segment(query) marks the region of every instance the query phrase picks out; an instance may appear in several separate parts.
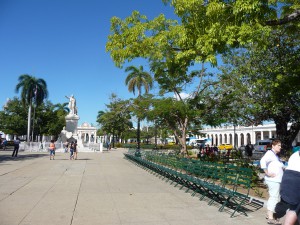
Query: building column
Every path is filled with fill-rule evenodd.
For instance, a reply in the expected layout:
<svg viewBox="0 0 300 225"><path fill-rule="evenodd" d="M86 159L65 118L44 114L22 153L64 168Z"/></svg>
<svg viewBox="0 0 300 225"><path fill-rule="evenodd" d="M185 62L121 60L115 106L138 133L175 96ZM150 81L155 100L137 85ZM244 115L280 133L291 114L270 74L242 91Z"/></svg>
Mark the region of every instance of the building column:
<svg viewBox="0 0 300 225"><path fill-rule="evenodd" d="M224 140L225 136L223 134L219 133L219 144L222 144Z"/></svg>
<svg viewBox="0 0 300 225"><path fill-rule="evenodd" d="M241 146L241 144L242 140L241 142L242 137L240 136L244 133L240 133L238 136L238 138L237 147ZM243 136L244 136L244 135L243 134Z"/></svg>
<svg viewBox="0 0 300 225"><path fill-rule="evenodd" d="M248 133L245 134L244 132L244 145L247 145L248 143L248 136L247 135ZM249 137L251 138L251 136ZM251 139L249 140L251 141Z"/></svg>
<svg viewBox="0 0 300 225"><path fill-rule="evenodd" d="M273 138L272 137L272 130L269 130L269 139Z"/></svg>

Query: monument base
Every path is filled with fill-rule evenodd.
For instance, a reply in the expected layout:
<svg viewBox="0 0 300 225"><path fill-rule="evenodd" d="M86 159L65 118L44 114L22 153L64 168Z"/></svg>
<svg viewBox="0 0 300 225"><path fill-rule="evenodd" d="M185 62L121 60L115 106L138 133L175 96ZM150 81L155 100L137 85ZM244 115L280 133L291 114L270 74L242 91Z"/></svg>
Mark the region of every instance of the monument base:
<svg viewBox="0 0 300 225"><path fill-rule="evenodd" d="M73 114L69 114L65 117L66 121L66 126L65 130L68 132L72 132L72 135L77 135L77 132L78 122L80 118L78 115Z"/></svg>
<svg viewBox="0 0 300 225"><path fill-rule="evenodd" d="M78 122L80 118L78 115L73 114L69 114L65 117L66 121L66 126L61 132L61 139L63 143L68 142L77 141L79 147L81 145L83 148L82 142L81 140L81 144L79 144L79 140L77 132Z"/></svg>

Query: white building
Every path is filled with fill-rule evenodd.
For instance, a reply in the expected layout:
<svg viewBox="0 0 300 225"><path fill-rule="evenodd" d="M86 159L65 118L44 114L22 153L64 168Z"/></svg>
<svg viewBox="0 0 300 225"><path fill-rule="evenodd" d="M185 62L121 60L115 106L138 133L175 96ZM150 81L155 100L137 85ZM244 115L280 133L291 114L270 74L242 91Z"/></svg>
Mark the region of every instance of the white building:
<svg viewBox="0 0 300 225"><path fill-rule="evenodd" d="M262 125L246 127L242 126L228 126L213 128L206 128L200 131L204 133L206 138L210 138L212 141L212 145L231 144L238 147L242 145L245 145L249 143L255 144L257 140L261 140L273 138L276 138L276 128L275 124L265 124L267 125ZM293 145L296 145L296 143L300 142L300 131L294 141ZM288 127L289 129L291 124L289 124Z"/></svg>
<svg viewBox="0 0 300 225"><path fill-rule="evenodd" d="M97 133L97 128L90 125L89 123L85 122L81 124L83 125L77 127L77 132L78 136L82 141L84 143L96 143L97 139L96 137Z"/></svg>

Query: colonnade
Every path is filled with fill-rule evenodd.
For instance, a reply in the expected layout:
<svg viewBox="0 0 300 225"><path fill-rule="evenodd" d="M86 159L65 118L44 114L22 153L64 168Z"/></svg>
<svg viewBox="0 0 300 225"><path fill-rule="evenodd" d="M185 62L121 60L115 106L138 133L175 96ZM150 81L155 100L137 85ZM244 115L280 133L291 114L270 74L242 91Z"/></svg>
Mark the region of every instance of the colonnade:
<svg viewBox="0 0 300 225"><path fill-rule="evenodd" d="M81 139L83 143L96 143L96 140L97 128L90 125L90 124L86 122L81 125L82 126L77 127L77 134L79 138L80 139Z"/></svg>
<svg viewBox="0 0 300 225"><path fill-rule="evenodd" d="M248 143L255 144L259 140L263 140L272 138L276 138L276 128L275 124L265 124L267 125L262 125L246 127L242 126L228 126L213 128L206 128L200 131L205 134L205 137L211 139L213 145L217 146L221 144L231 144L235 147L239 147L243 145L247 145ZM300 131L295 140L293 144L300 142ZM288 129L290 126L288 124Z"/></svg>

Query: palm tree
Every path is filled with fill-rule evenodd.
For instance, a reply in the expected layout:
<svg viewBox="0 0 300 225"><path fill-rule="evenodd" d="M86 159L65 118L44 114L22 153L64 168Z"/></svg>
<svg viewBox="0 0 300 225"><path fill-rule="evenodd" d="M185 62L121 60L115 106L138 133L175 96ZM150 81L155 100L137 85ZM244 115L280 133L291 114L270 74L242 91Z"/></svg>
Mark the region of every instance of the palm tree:
<svg viewBox="0 0 300 225"><path fill-rule="evenodd" d="M21 94L21 100L24 106L28 104L28 118L27 137L27 141L30 141L30 136L31 116L31 111L33 103L37 106L41 104L48 96L47 84L46 83L43 79L38 79L34 77L27 74L23 74L25 75L20 75L18 79L19 83L16 86L16 93L18 93L20 89L22 89Z"/></svg>
<svg viewBox="0 0 300 225"><path fill-rule="evenodd" d="M125 69L125 72L130 72L126 78L125 83L128 87L129 92L131 92L135 95L136 88L138 91L138 97L142 96L141 95L141 92L143 86L147 94L152 87L153 85L153 80L151 76L148 72L143 71L143 66L141 66L138 68L137 68L134 66L130 66Z"/></svg>
<svg viewBox="0 0 300 225"><path fill-rule="evenodd" d="M57 111L61 111L67 113L71 112L70 111L69 107L68 109L68 104L70 103L67 102L65 103L61 103L63 104L59 103L54 105L54 109Z"/></svg>
<svg viewBox="0 0 300 225"><path fill-rule="evenodd" d="M106 113L104 111L100 110L99 112L98 110L97 120L96 120L100 125L102 121L102 118L101 117Z"/></svg>
<svg viewBox="0 0 300 225"><path fill-rule="evenodd" d="M129 92L132 92L135 96L135 92L137 88L138 94L138 98L140 98L142 90L142 87L144 87L145 93L148 93L151 88L152 88L153 84L153 80L151 76L148 72L143 71L143 65L138 68L134 66L130 66L125 69L125 72L130 72L126 78L125 83L128 87ZM137 127L137 150L141 149L140 148L140 119L138 116Z"/></svg>

